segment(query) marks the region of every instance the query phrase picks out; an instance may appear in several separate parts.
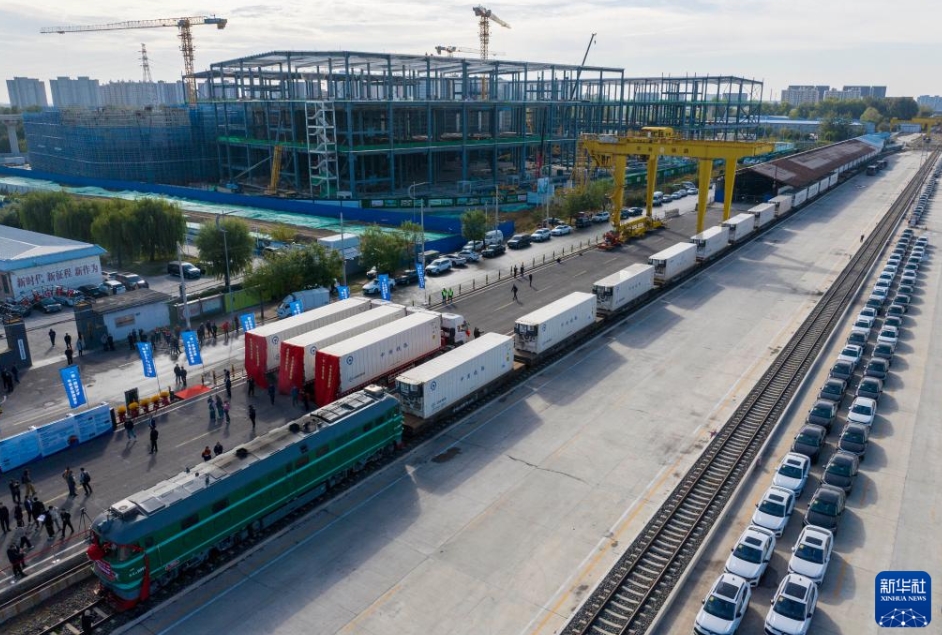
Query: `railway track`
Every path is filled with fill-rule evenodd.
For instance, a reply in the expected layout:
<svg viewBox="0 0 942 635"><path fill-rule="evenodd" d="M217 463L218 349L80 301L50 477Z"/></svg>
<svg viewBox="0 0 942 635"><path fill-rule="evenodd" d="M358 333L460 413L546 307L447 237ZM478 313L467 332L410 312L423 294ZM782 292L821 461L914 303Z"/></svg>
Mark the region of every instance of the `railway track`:
<svg viewBox="0 0 942 635"><path fill-rule="evenodd" d="M74 635L78 633L92 632L83 628L83 618L88 610L88 623L92 630L100 628L113 618L114 613L103 599L99 599L74 612L56 623L43 629L38 635Z"/></svg>
<svg viewBox="0 0 942 635"><path fill-rule="evenodd" d="M564 635L613 635L645 633L740 482L749 470L766 440L872 266L939 158L940 151L936 150L896 200L890 209L735 412L635 540L563 630Z"/></svg>

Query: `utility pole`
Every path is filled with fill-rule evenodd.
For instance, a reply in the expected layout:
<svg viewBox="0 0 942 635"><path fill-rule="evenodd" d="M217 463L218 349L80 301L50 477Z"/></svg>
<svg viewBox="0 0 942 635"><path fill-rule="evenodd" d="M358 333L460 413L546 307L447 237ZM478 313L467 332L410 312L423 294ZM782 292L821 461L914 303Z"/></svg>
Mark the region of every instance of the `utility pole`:
<svg viewBox="0 0 942 635"><path fill-rule="evenodd" d="M191 329L190 311L189 311L185 280L182 254L182 248L180 243L177 243L177 249L178 261L180 264L179 268L180 280L180 295L183 307L183 313L187 330Z"/></svg>
<svg viewBox="0 0 942 635"><path fill-rule="evenodd" d="M424 228L424 196L418 200L420 200L420 222L421 228L422 256L424 259L425 248L426 244ZM413 183L408 189L408 194L413 203L414 208L415 195L414 192L415 188L419 186L428 185L428 182L422 182L420 183ZM416 254L416 260L418 263L420 254Z"/></svg>

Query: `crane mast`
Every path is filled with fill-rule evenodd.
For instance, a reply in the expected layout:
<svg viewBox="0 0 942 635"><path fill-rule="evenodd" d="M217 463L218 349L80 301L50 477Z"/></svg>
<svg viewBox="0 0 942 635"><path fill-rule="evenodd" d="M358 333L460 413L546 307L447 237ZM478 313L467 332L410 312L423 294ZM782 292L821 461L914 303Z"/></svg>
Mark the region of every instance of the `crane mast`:
<svg viewBox="0 0 942 635"><path fill-rule="evenodd" d="M190 105L195 105L197 96L196 85L196 79L194 75L194 49L191 26L204 25L215 25L219 30L224 29L227 23L227 19L213 16L194 16L190 17L118 22L98 25L77 25L44 27L40 29L41 34L55 34L151 28L174 27L178 29L184 61L184 79L186 83L187 95L187 100Z"/></svg>
<svg viewBox="0 0 942 635"><path fill-rule="evenodd" d="M498 17L489 9L481 5L473 7L474 14L479 18L479 28L480 50L481 60L488 60L488 50L490 35L490 22L492 21L499 25L509 29L510 25Z"/></svg>

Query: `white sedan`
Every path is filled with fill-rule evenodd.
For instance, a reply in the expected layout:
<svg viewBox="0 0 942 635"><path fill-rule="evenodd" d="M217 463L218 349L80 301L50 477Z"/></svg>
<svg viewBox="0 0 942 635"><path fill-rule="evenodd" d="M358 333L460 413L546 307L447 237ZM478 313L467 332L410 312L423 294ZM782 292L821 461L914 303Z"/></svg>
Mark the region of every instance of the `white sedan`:
<svg viewBox="0 0 942 635"><path fill-rule="evenodd" d="M703 601L703 605L695 620L694 630L698 633L719 633L730 634L736 632L747 610L751 594L751 589L748 583L738 576L726 573L720 575Z"/></svg>
<svg viewBox="0 0 942 635"><path fill-rule="evenodd" d="M800 498L807 482L810 470L810 459L805 455L792 452L788 452L783 458L773 477L773 485L795 492L796 498Z"/></svg>
<svg viewBox="0 0 942 635"><path fill-rule="evenodd" d="M751 587L757 587L773 555L776 543L774 532L764 528L750 525L743 533L732 550L725 564L725 572L734 574L746 580Z"/></svg>
<svg viewBox="0 0 942 635"><path fill-rule="evenodd" d="M855 368L860 362L863 355L863 347L859 345L847 344L844 347L838 357L838 361L849 361Z"/></svg>
<svg viewBox="0 0 942 635"><path fill-rule="evenodd" d="M885 326L880 332L877 339L878 343L886 343L894 346L898 343L899 335L898 329Z"/></svg>
<svg viewBox="0 0 942 635"><path fill-rule="evenodd" d="M752 524L771 530L778 538L782 535L795 506L795 496L793 491L772 485L766 490L757 506L752 518Z"/></svg>
<svg viewBox="0 0 942 635"><path fill-rule="evenodd" d="M804 527L795 545L792 549L792 555L788 564L788 572L802 575L820 584L823 580L829 564L833 549L834 537L831 531L817 526L811 525Z"/></svg>
<svg viewBox="0 0 942 635"><path fill-rule="evenodd" d="M555 236L559 236L566 235L570 234L572 230L571 226L565 224L561 224L556 226L550 231L551 235Z"/></svg>
<svg viewBox="0 0 942 635"><path fill-rule="evenodd" d="M877 413L877 403L874 399L866 397L856 397L851 404L847 416L848 421L859 423L866 425L872 425Z"/></svg>

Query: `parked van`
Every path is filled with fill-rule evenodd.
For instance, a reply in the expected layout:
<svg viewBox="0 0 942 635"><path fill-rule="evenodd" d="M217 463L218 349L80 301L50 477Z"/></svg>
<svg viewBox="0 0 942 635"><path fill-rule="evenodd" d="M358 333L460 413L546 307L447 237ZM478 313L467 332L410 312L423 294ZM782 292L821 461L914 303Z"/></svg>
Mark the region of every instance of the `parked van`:
<svg viewBox="0 0 942 635"><path fill-rule="evenodd" d="M485 235L484 242L485 246L495 244L503 244L504 236L501 230L494 230L488 231Z"/></svg>
<svg viewBox="0 0 942 635"><path fill-rule="evenodd" d="M167 268L167 273L179 277L182 269L183 275L184 278L193 279L197 279L201 277L201 270L191 263L178 261L173 261L168 263Z"/></svg>

